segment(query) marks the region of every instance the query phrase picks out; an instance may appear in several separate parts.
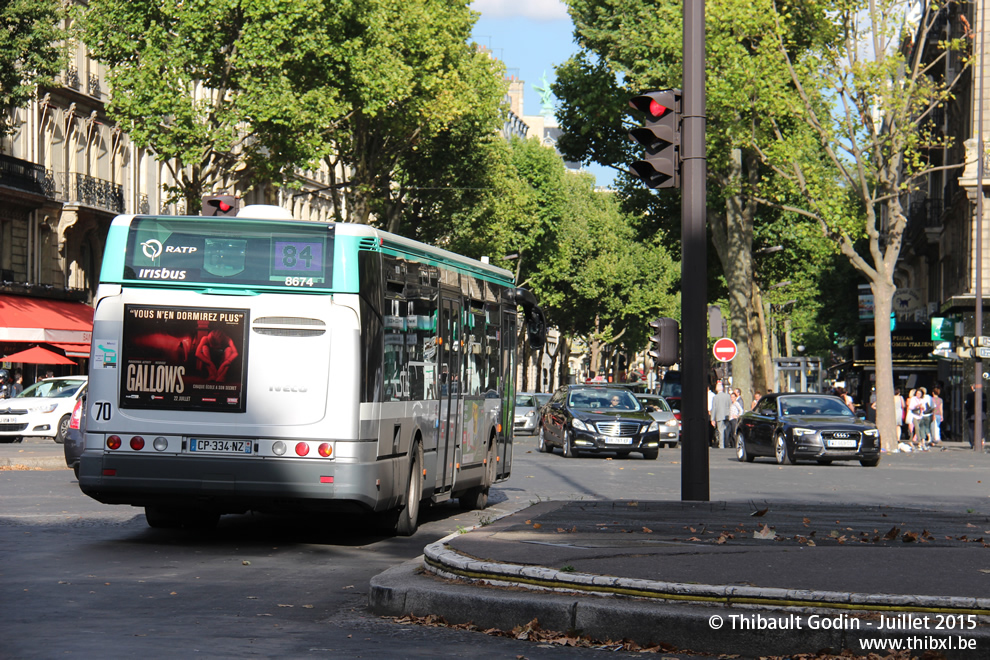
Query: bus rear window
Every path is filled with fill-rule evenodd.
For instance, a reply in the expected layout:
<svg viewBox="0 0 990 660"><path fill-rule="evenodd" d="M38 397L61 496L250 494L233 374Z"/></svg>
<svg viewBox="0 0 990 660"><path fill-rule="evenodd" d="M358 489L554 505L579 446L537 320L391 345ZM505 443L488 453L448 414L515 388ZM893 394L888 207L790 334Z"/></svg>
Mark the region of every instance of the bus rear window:
<svg viewBox="0 0 990 660"><path fill-rule="evenodd" d="M122 275L124 280L151 283L198 284L278 287L300 289L326 289L332 286L333 236L331 225L316 223L296 223L201 217L186 218L164 217L135 217L130 224Z"/></svg>

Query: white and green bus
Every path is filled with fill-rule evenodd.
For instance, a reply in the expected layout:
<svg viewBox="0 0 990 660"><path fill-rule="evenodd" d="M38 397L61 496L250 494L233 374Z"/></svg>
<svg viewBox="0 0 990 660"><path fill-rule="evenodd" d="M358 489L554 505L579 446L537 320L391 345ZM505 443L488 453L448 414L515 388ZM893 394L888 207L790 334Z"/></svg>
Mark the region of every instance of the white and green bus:
<svg viewBox="0 0 990 660"><path fill-rule="evenodd" d="M515 286L510 271L358 224L304 222L276 216L271 207L246 207L235 217L117 216L110 227L95 305L84 452L78 473L81 491L103 503L142 506L152 527L214 526L221 514L254 511L327 513L374 512L400 536L415 533L420 505L456 498L464 508L485 508L491 485L508 477L511 469L517 307L522 308L528 341L540 346L545 337L545 320L532 294Z"/></svg>

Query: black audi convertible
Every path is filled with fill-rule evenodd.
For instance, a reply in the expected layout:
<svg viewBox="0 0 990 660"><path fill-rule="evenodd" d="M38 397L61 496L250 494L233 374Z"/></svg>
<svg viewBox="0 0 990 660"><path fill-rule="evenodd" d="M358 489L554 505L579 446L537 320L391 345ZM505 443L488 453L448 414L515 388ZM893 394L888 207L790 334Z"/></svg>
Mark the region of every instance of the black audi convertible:
<svg viewBox="0 0 990 660"><path fill-rule="evenodd" d="M875 425L857 416L839 397L814 393L778 393L762 396L754 410L746 412L739 418L736 434L736 447L738 461L752 462L754 458L764 456L774 458L778 464L784 465L803 460L826 464L839 460L858 460L863 466L874 467L880 462L880 436Z"/></svg>

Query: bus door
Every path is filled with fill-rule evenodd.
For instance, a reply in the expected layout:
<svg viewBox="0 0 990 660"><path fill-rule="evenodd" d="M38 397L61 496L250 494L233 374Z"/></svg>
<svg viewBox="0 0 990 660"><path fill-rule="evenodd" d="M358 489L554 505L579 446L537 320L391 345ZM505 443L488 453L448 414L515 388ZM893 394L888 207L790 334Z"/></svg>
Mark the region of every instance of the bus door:
<svg viewBox="0 0 990 660"><path fill-rule="evenodd" d="M501 336L501 396L503 404L502 409L502 431L497 449L498 459L496 478L500 479L509 474L511 469L511 463L512 437L514 425L515 377L516 311L514 307L504 307L502 311Z"/></svg>
<svg viewBox="0 0 990 660"><path fill-rule="evenodd" d="M453 488L455 470L457 437L459 437L461 422L461 405L462 389L460 380L462 355L461 346L462 337L461 318L461 301L444 297L441 302L440 329L440 425L438 437L438 492L448 492Z"/></svg>

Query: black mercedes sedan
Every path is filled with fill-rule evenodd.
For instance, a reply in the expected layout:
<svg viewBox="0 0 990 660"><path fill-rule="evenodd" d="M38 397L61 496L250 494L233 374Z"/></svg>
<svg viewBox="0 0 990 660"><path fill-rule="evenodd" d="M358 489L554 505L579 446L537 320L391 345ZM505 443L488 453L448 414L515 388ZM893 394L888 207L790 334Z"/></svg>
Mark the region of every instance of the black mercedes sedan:
<svg viewBox="0 0 990 660"><path fill-rule="evenodd" d="M874 467L880 462L880 442L879 433L875 425L858 417L836 396L813 393L779 393L762 396L754 410L746 412L739 418L736 434L737 460L751 462L759 456L773 457L778 464L785 465L804 460L827 464L837 460L858 460L863 466Z"/></svg>
<svg viewBox="0 0 990 660"><path fill-rule="evenodd" d="M543 409L540 425L538 447L541 452L552 452L555 445L561 447L564 457L572 457L582 453L594 453L607 452L625 456L632 452L639 452L647 459L657 459L659 452L659 433L660 425L629 390L619 387L588 385L565 385L557 390Z"/></svg>

